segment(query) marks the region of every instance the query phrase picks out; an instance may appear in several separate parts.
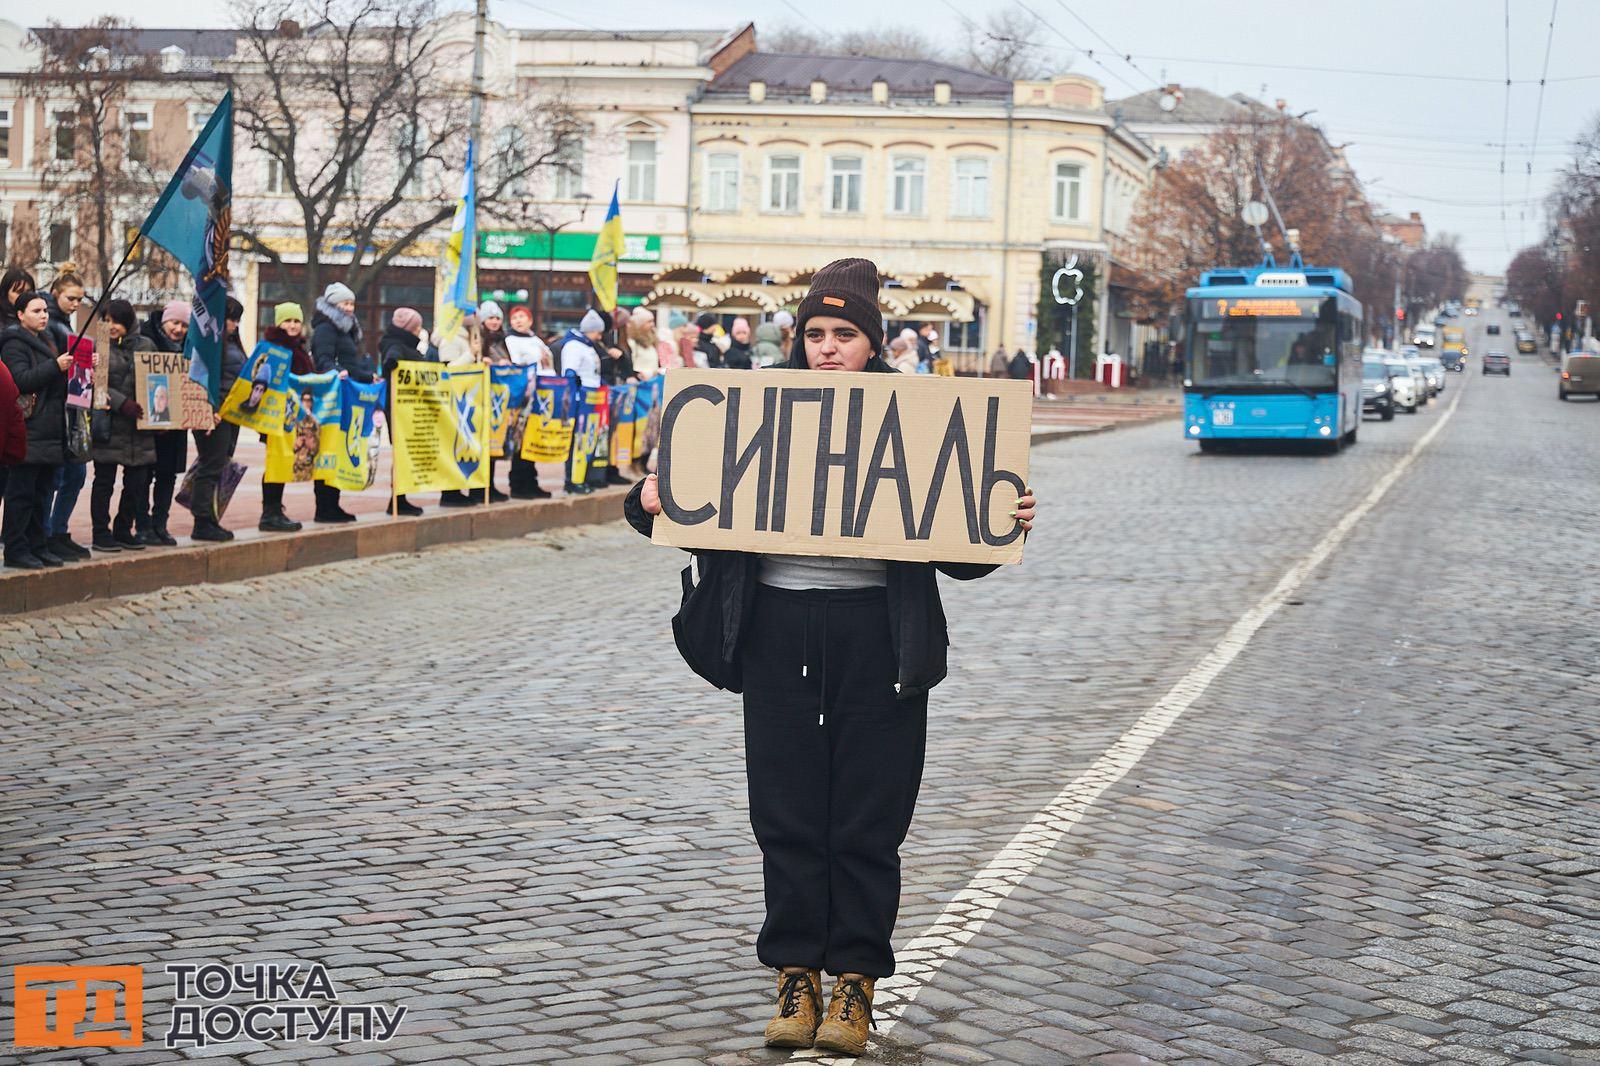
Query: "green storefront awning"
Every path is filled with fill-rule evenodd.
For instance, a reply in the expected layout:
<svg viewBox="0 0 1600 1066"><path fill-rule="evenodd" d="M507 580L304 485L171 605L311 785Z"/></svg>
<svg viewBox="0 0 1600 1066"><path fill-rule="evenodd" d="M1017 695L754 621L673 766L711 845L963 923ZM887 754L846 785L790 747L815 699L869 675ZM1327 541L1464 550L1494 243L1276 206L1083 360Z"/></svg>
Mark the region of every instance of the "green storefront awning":
<svg viewBox="0 0 1600 1066"><path fill-rule="evenodd" d="M479 258L506 258L530 260L590 261L599 234L578 232L559 232L554 235L554 247L552 256L551 234L545 231L531 232L504 230L487 230L480 233ZM661 236L654 234L626 234L622 262L661 262Z"/></svg>

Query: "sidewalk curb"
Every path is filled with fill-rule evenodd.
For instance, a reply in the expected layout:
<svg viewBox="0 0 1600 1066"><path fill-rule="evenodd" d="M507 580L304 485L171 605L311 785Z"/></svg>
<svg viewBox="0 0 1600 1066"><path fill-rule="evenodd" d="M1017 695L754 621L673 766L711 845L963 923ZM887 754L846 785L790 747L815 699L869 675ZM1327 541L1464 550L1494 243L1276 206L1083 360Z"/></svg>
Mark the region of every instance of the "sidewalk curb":
<svg viewBox="0 0 1600 1066"><path fill-rule="evenodd" d="M189 545L92 559L52 570L8 573L0 569L0 617L95 600L145 593L171 586L233 582L337 561L416 551L436 545L490 539L512 539L543 530L620 520L625 489L606 489L589 496L502 503L483 508L432 513L416 518L391 519L382 515L375 520L221 544ZM1176 419L1182 414L1175 411L1146 419L1115 422L1074 430L1048 430L1032 434L1032 445L1095 435L1128 427Z"/></svg>
<svg viewBox="0 0 1600 1066"><path fill-rule="evenodd" d="M1183 410L1174 410L1138 420L1126 420L1098 425L1082 429L1062 430L1047 430L1033 433L1030 441L1033 445L1102 434L1122 429L1162 422L1174 421L1182 418Z"/></svg>
<svg viewBox="0 0 1600 1066"><path fill-rule="evenodd" d="M606 522L621 518L625 489L607 489L588 496L541 501L518 501L465 510L431 513L417 518L379 519L277 536L270 535L223 544L192 545L89 560L46 571L0 572L0 617L97 599L145 593L171 586L231 582L338 561L417 551L433 545L487 539L507 539L549 529Z"/></svg>

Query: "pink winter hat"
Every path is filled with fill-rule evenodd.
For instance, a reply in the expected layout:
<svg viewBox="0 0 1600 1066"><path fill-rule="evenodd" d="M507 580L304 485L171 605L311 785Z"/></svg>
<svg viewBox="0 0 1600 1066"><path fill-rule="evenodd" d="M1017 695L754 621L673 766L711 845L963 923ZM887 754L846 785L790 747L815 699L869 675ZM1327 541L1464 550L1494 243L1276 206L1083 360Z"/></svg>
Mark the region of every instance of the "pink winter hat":
<svg viewBox="0 0 1600 1066"><path fill-rule="evenodd" d="M161 318L162 322L173 321L187 323L191 316L191 306L188 301L174 299L164 305Z"/></svg>
<svg viewBox="0 0 1600 1066"><path fill-rule="evenodd" d="M396 308L391 317L392 324L397 328L413 332L422 326L422 317L417 310L407 307Z"/></svg>

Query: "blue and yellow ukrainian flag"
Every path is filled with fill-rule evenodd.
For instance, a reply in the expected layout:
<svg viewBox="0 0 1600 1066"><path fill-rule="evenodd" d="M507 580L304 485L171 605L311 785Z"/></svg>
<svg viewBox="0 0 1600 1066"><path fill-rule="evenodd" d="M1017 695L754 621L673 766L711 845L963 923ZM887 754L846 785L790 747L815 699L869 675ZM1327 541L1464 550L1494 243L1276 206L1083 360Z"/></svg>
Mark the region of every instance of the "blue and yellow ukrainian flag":
<svg viewBox="0 0 1600 1066"><path fill-rule="evenodd" d="M462 192L458 200L450 234L442 255L442 282L436 304L432 342L438 347L460 334L466 315L477 307L475 211L476 206L474 146L470 138L467 147Z"/></svg>
<svg viewBox="0 0 1600 1066"><path fill-rule="evenodd" d="M589 270L589 274L600 308L609 313L617 308L618 263L624 251L625 239L621 221L618 193L620 179L614 189L608 213L598 234Z"/></svg>

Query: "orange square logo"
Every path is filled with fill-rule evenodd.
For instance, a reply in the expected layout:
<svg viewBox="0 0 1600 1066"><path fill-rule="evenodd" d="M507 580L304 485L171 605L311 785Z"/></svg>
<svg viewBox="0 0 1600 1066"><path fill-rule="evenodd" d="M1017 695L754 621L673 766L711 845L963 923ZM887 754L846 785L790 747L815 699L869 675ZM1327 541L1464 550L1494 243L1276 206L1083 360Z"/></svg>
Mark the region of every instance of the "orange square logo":
<svg viewBox="0 0 1600 1066"><path fill-rule="evenodd" d="M14 972L14 1045L22 1047L130 1047L142 1045L142 969L138 966L60 966L17 966Z"/></svg>

